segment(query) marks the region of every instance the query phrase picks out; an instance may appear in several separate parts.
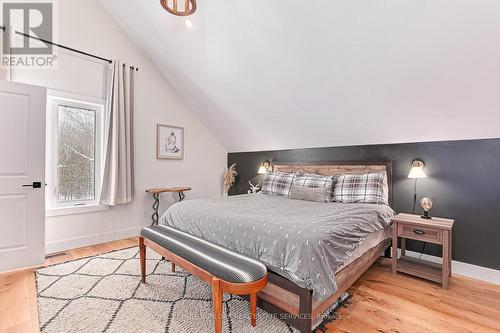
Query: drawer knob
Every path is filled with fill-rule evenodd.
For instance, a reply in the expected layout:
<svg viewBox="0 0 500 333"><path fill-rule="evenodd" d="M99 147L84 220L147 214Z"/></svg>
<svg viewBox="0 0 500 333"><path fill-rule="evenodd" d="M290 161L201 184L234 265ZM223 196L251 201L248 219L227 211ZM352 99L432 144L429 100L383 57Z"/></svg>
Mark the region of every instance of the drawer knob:
<svg viewBox="0 0 500 333"><path fill-rule="evenodd" d="M414 229L413 232L418 235L425 235L425 231L417 229Z"/></svg>

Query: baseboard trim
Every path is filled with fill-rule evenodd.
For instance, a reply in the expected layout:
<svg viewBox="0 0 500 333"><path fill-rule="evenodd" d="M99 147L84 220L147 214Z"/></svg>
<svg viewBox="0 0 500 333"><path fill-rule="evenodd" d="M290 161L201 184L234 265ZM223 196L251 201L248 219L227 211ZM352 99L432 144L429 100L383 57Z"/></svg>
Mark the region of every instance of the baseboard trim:
<svg viewBox="0 0 500 333"><path fill-rule="evenodd" d="M500 270L497 270L453 260L452 263L452 274L460 275L466 277L475 279L500 285ZM440 257L424 254L422 254L421 259L426 260L437 263L442 263L442 258ZM419 258L421 254L418 252L410 251L406 250L406 255L410 257ZM398 249L398 253L400 253L400 249Z"/></svg>
<svg viewBox="0 0 500 333"><path fill-rule="evenodd" d="M97 244L131 237L138 236L142 227L138 225L137 227L127 228L118 230L95 234L49 242L45 244L45 254L47 255L68 250Z"/></svg>

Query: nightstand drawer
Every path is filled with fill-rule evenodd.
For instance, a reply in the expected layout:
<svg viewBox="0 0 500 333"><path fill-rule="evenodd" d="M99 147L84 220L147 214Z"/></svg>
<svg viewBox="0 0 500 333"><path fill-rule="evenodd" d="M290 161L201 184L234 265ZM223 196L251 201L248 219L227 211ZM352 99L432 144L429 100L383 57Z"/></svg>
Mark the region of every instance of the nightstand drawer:
<svg viewBox="0 0 500 333"><path fill-rule="evenodd" d="M398 236L410 239L419 240L432 243L438 244L442 244L442 230L437 228L427 227L422 226L418 225L404 224L398 224Z"/></svg>

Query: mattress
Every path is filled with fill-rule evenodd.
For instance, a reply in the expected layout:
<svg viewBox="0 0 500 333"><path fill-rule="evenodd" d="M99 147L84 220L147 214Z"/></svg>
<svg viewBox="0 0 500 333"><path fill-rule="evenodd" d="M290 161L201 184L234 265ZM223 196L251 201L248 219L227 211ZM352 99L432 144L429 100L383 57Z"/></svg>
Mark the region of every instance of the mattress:
<svg viewBox="0 0 500 333"><path fill-rule="evenodd" d="M383 241L387 239L391 238L391 228L386 228L370 234L350 253L345 261L335 270L335 274L340 271L344 268L352 263L371 249L379 244Z"/></svg>
<svg viewBox="0 0 500 333"><path fill-rule="evenodd" d="M219 198L201 199L185 201L173 205L160 217L160 223L167 225L214 243L258 259L267 265L269 269L302 287L313 290L313 296L319 301L338 291L334 274L354 256L360 254L355 250L368 240L367 247L373 240L370 235L389 228L390 220L394 213L391 208L385 205L364 204L320 203L289 199L284 197L259 194L250 194Z"/></svg>

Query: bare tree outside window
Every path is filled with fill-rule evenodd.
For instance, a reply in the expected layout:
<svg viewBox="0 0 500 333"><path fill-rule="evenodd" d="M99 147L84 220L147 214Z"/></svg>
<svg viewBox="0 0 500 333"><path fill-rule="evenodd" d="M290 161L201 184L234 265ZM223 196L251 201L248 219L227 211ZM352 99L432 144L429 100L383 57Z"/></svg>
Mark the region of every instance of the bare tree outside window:
<svg viewBox="0 0 500 333"><path fill-rule="evenodd" d="M57 110L58 142L57 171L57 182L58 184L56 197L58 202L86 200L90 200L95 199L95 160L96 130L96 111L61 105L59 105Z"/></svg>

